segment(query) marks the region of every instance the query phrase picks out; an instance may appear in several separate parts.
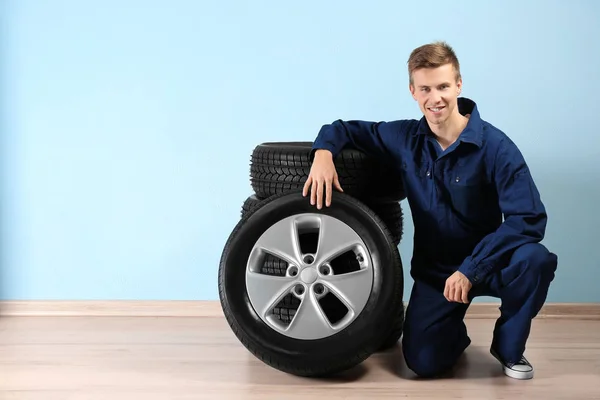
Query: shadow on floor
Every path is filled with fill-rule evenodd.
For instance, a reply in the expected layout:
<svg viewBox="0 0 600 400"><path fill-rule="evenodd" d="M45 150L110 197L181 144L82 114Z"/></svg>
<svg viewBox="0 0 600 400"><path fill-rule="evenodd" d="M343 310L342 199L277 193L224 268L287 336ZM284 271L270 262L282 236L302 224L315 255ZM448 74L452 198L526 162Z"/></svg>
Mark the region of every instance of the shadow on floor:
<svg viewBox="0 0 600 400"><path fill-rule="evenodd" d="M379 366L391 374L403 379L416 380L463 379L488 379L504 375L499 363L483 347L469 346L460 358L454 368L447 373L437 378L431 379L420 378L406 366L401 346L397 345L391 349L381 353L372 356L374 366Z"/></svg>
<svg viewBox="0 0 600 400"><path fill-rule="evenodd" d="M408 368L405 362L401 347L399 344L385 351L375 353L365 361L350 369L329 377L311 378L299 377L291 374L281 373L264 364L262 368L255 368L254 364L262 364L262 362L252 357L247 358L251 364L248 369L250 382L254 384L265 384L272 383L273 378L277 375L277 381L279 385L297 384L299 380L308 380L316 385L341 384L356 382L365 379L374 381L431 380L442 380L446 379L453 380L462 379L466 380L481 379L488 379L503 376L501 366L485 348L471 345L460 358L458 362L452 370L438 378L430 379L420 378Z"/></svg>

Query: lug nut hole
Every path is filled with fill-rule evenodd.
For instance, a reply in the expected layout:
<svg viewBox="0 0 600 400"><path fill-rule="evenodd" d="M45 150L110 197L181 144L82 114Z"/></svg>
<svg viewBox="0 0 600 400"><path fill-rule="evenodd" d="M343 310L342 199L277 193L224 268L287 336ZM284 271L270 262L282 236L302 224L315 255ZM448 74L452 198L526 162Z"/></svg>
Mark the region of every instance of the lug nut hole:
<svg viewBox="0 0 600 400"><path fill-rule="evenodd" d="M320 269L321 274L324 275L330 275L331 273L331 268L329 266L325 265L323 265Z"/></svg>
<svg viewBox="0 0 600 400"><path fill-rule="evenodd" d="M292 268L291 266L288 270L289 275L292 276L292 277L297 275L298 273L298 268L294 266Z"/></svg>
<svg viewBox="0 0 600 400"><path fill-rule="evenodd" d="M295 290L296 294L299 295L303 295L304 293L304 287L301 285L296 285Z"/></svg>
<svg viewBox="0 0 600 400"><path fill-rule="evenodd" d="M320 295L324 293L325 289L323 285L321 284L317 284L314 286L314 290L317 295Z"/></svg>
<svg viewBox="0 0 600 400"><path fill-rule="evenodd" d="M314 261L314 257L311 255L308 255L304 256L304 262L307 264L312 264Z"/></svg>

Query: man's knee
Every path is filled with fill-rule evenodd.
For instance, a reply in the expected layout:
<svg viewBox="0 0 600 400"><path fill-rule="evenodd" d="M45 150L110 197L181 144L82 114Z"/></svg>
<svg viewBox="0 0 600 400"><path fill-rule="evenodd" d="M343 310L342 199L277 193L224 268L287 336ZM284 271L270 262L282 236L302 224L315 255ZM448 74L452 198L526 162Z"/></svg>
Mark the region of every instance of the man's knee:
<svg viewBox="0 0 600 400"><path fill-rule="evenodd" d="M404 356L407 367L417 375L424 378L431 378L436 376L443 372L443 370L440 365L441 359L439 352L429 345L418 349L403 349Z"/></svg>
<svg viewBox="0 0 600 400"><path fill-rule="evenodd" d="M402 346L404 357L407 367L420 377L425 378L433 378L442 375L453 367L464 350L470 343L470 339L465 337L465 342L460 344L450 343L445 344L440 341L429 343L403 338Z"/></svg>
<svg viewBox="0 0 600 400"><path fill-rule="evenodd" d="M511 263L521 265L524 269L523 273L528 276L539 277L543 277L550 281L554 278L554 274L557 268L557 256L549 251L545 246L540 243L529 243L519 247L513 254Z"/></svg>

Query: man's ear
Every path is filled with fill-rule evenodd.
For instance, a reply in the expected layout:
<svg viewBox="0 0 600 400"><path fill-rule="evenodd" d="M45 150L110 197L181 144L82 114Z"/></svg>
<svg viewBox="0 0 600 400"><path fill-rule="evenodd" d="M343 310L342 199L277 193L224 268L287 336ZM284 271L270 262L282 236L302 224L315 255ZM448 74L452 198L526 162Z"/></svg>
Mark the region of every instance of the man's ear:
<svg viewBox="0 0 600 400"><path fill-rule="evenodd" d="M409 90L414 100L416 101L417 99L415 95L415 89L413 85L411 84L409 84Z"/></svg>
<svg viewBox="0 0 600 400"><path fill-rule="evenodd" d="M461 95L460 94L462 90L462 78L459 78L457 82L457 95Z"/></svg>

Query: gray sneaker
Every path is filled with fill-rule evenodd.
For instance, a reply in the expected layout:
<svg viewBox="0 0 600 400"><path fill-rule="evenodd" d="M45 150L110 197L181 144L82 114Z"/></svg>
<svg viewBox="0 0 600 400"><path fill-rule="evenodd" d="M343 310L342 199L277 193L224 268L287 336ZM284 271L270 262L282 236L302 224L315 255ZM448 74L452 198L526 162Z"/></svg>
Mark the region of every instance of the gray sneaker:
<svg viewBox="0 0 600 400"><path fill-rule="evenodd" d="M513 363L508 363L503 361L500 357L498 353L493 348L490 348L490 353L501 363L503 368L503 372L508 376L517 379L525 380L526 379L532 379L534 375L534 371L533 367L525 357L526 356L521 357L520 361Z"/></svg>

